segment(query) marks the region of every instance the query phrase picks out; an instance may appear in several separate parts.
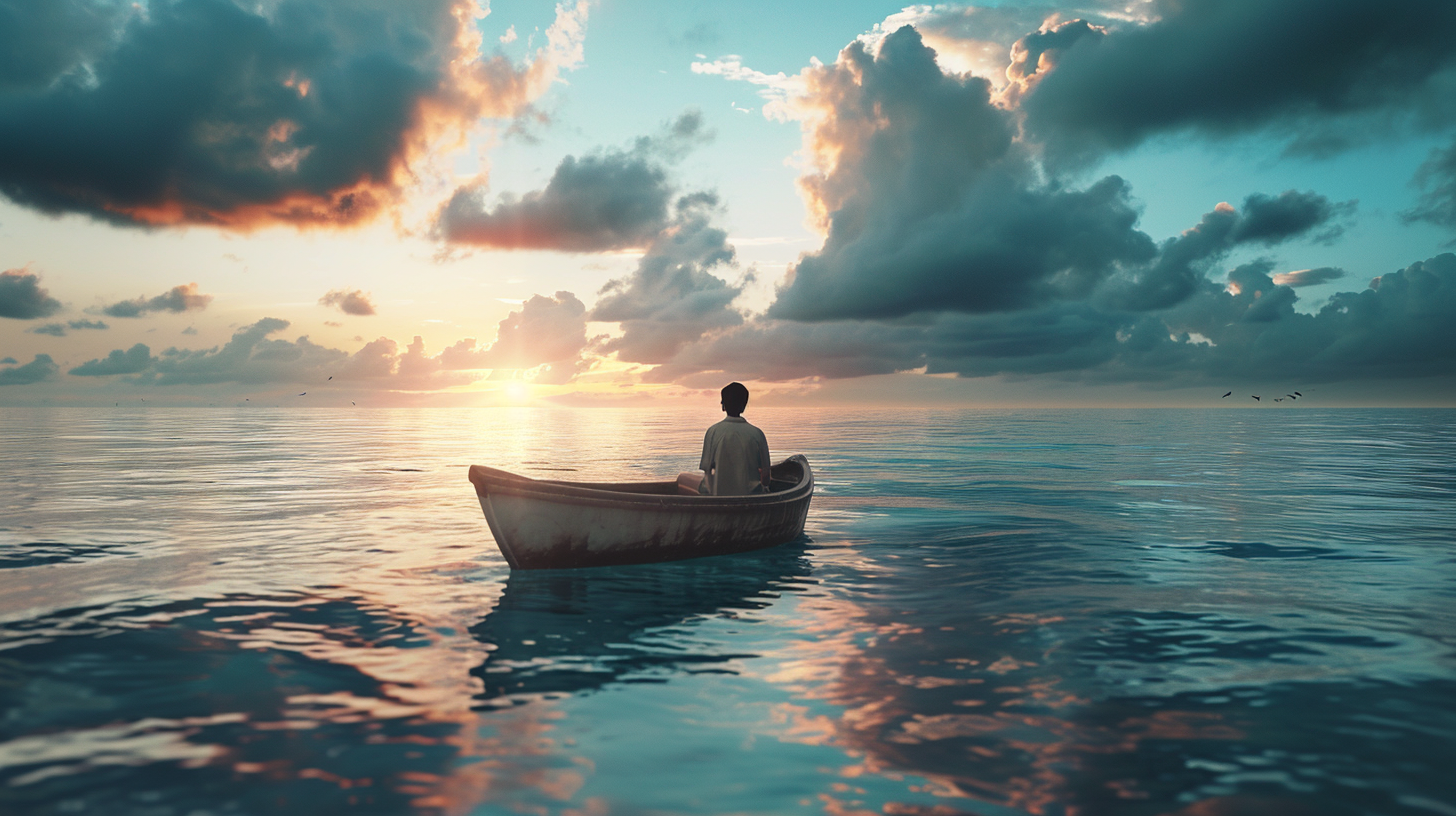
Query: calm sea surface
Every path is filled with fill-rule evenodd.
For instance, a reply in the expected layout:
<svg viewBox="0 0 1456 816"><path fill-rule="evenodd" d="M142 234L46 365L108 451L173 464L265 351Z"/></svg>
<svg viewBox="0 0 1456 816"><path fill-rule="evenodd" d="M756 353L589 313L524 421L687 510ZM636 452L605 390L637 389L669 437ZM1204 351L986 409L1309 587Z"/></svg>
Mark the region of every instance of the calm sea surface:
<svg viewBox="0 0 1456 816"><path fill-rule="evenodd" d="M465 471L472 462L573 481L666 478L696 465L703 429L721 414L551 409L357 411L0 409L0 813L11 814L780 814L1456 814L1456 411L1328 411L1296 406L1249 410L963 412L750 410L778 457L804 452L819 478L804 540L759 553L648 566L511 574L493 543Z"/></svg>

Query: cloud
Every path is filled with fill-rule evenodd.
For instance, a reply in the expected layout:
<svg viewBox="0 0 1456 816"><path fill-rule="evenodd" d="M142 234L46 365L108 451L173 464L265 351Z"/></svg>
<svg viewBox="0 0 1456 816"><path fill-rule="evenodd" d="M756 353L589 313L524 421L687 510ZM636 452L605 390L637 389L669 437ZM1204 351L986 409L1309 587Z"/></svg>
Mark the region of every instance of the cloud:
<svg viewBox="0 0 1456 816"><path fill-rule="evenodd" d="M243 229L266 224L347 225L370 219L396 201L434 145L459 142L481 117L512 117L544 93L561 72L580 65L588 3L560 4L543 46L522 66L500 54L484 57L476 20L487 12L474 0L427 0L402 5L391 0L367 0L341 5L323 0L278 0L264 4L214 0L164 0L134 4L71 1L9 4L0 67L0 193L23 205L49 213L78 212L125 225L207 224Z"/></svg>
<svg viewBox="0 0 1456 816"><path fill-rule="evenodd" d="M27 330L30 333L42 335L48 335L58 337L62 337L66 336L66 328L64 324L58 323L52 323L37 326Z"/></svg>
<svg viewBox="0 0 1456 816"><path fill-rule="evenodd" d="M584 367L580 354L589 346L586 331L586 310L584 304L570 292L560 291L553 297L535 295L523 303L520 311L512 311L499 325L496 339L489 348L477 349L474 338L463 339L440 354L441 367L446 370L479 369L529 369L545 366L534 379L539 382L565 383Z"/></svg>
<svg viewBox="0 0 1456 816"><path fill-rule="evenodd" d="M380 338L365 345L363 349L351 356L339 370L338 380L346 384L352 381L368 381L374 385L400 390L432 391L468 383L478 379L473 375L446 371L439 356L431 357L426 354L422 338L416 335L403 353L399 353L398 344L387 338Z"/></svg>
<svg viewBox="0 0 1456 816"><path fill-rule="evenodd" d="M76 320L68 321L68 325L70 329L79 330L106 330L110 328L109 325L101 321L92 321L91 320Z"/></svg>
<svg viewBox="0 0 1456 816"><path fill-rule="evenodd" d="M1319 267L1276 274L1272 276L1272 282L1277 285L1295 288L1317 285L1338 279L1346 276L1345 270L1334 267Z"/></svg>
<svg viewBox="0 0 1456 816"><path fill-rule="evenodd" d="M302 337L294 342L269 339L270 335L288 328L290 322L275 318L263 318L255 323L238 330L223 347L204 350L167 349L154 357L146 380L159 385L198 385L228 382L254 383L326 381L348 357L346 352L317 345Z"/></svg>
<svg viewBox="0 0 1456 816"><path fill-rule="evenodd" d="M1242 216L1231 233L1230 240L1234 243L1258 242L1271 246L1294 237L1305 235L1317 227L1325 226L1338 216L1354 212L1355 202L1336 204L1318 193L1289 190L1275 197L1255 193L1245 199ZM1330 243L1343 234L1343 227L1333 224L1316 236L1321 242Z"/></svg>
<svg viewBox="0 0 1456 816"><path fill-rule="evenodd" d="M1336 294L1310 315L1294 310L1298 297L1291 287L1275 283L1265 260L1232 269L1224 283L1207 281L1174 308L1147 313L1102 309L1090 303L1053 303L1036 309L990 314L941 313L918 323L847 320L810 323L760 319L707 336L682 347L670 362L649 373L647 379L703 387L726 378L773 381L852 377L912 370L969 377L1049 375L1063 380L1092 383L1145 382L1167 388L1238 382L1304 383L1456 376L1456 257L1447 253L1380 277L1378 287Z"/></svg>
<svg viewBox="0 0 1456 816"><path fill-rule="evenodd" d="M0 317L16 319L34 319L46 317L61 309L62 304L57 300L50 297L48 291L39 286L39 276L24 269L11 269L0 273Z"/></svg>
<svg viewBox="0 0 1456 816"><path fill-rule="evenodd" d="M8 356L0 360L0 365L13 365L19 362L14 358Z"/></svg>
<svg viewBox="0 0 1456 816"><path fill-rule="evenodd" d="M1420 202L1414 207L1401 214L1407 222L1421 221L1456 229L1456 140L1448 148L1433 151L1430 157L1421 167L1416 175L1416 184L1424 190Z"/></svg>
<svg viewBox="0 0 1456 816"><path fill-rule="evenodd" d="M121 3L93 2L89 0L52 0L45 3L8 3L0 14L4 24L0 26L0 92L47 85L103 50L126 14L126 6Z"/></svg>
<svg viewBox="0 0 1456 816"><path fill-rule="evenodd" d="M144 344L138 343L128 350L114 350L105 358L91 360L68 371L71 376L104 376L139 373L150 367L152 360L149 347Z"/></svg>
<svg viewBox="0 0 1456 816"><path fill-rule="evenodd" d="M183 285L176 286L164 294L151 298L140 297L132 300L118 302L102 308L102 312L108 316L124 318L135 318L154 311L167 311L177 313L204 309L213 299L212 295L199 294L196 282Z"/></svg>
<svg viewBox="0 0 1456 816"><path fill-rule="evenodd" d="M1304 235L1326 223L1345 207L1316 194L1287 191L1276 198L1257 194L1247 197L1242 211L1222 202L1203 217L1198 225L1163 243L1155 261L1147 265L1121 269L1099 286L1095 296L1105 304L1117 309L1141 311L1171 307L1189 296L1205 283L1209 266L1238 246L1251 243L1269 246ZM1338 235L1338 227L1326 230L1325 235Z"/></svg>
<svg viewBox="0 0 1456 816"><path fill-rule="evenodd" d="M1217 136L1277 126L1289 135L1295 151L1326 153L1360 142L1389 124L1390 112L1419 127L1444 127L1456 118L1447 87L1456 68L1456 49L1451 49L1449 32L1456 29L1456 6L1444 0L1423 0L1383 5L1360 0L1163 0L1152 5L1156 20L1146 25L1128 25L1080 38L1053 53L1055 65L1021 100L1028 131L1058 159L1081 159L1132 147L1155 133L1190 129Z"/></svg>
<svg viewBox="0 0 1456 816"><path fill-rule="evenodd" d="M885 319L939 311L977 313L1039 308L1055 301L1079 301L1095 295L1115 299L1122 309L1163 308L1192 292L1208 263L1243 243L1272 244L1308 233L1346 210L1318 194L1290 191L1275 197L1256 195L1246 199L1242 213L1225 205L1183 236L1158 244L1136 228L1139 216L1126 182L1110 175L1080 190L1041 177L1025 144L1018 140L1013 115L994 101L989 83L977 77L944 75L914 29L907 27L885 37L874 56L859 41L847 47L834 65L806 68L806 96L798 103L813 171L799 181L810 208L827 233L822 249L799 258L767 315L794 320Z"/></svg>
<svg viewBox="0 0 1456 816"><path fill-rule="evenodd" d="M588 319L595 321L619 323L624 334L603 344L603 352L615 352L622 361L655 364L670 360L678 348L708 332L742 323L742 315L729 306L743 289L742 284L733 285L712 274L712 270L736 265L734 248L727 243L727 233L710 222L719 202L713 193L696 193L677 200L675 220L654 239L632 274L605 284Z"/></svg>
<svg viewBox="0 0 1456 816"><path fill-rule="evenodd" d="M264 318L237 331L223 347L193 350L170 348L153 355L148 347L140 343L127 350L113 350L107 357L89 361L69 371L77 376L137 375L132 381L139 385L206 385L233 383L256 385L332 383L334 387L357 385L400 390L436 390L473 381L477 377L443 370L440 356L429 357L419 336L402 352L395 341L380 337L353 354L314 343L305 336L292 341L270 337L290 327L287 320Z"/></svg>
<svg viewBox="0 0 1456 816"><path fill-rule="evenodd" d="M25 385L40 382L54 378L60 369L48 354L37 354L31 363L0 369L0 386L11 385Z"/></svg>
<svg viewBox="0 0 1456 816"><path fill-rule="evenodd" d="M668 223L673 192L666 164L679 158L692 145L707 138L700 113L688 112L668 126L663 136L639 138L630 149L607 151L578 158L568 155L557 167L545 188L519 197L503 196L493 209L487 207L482 185L469 185L457 189L438 216L437 231L446 241L513 249L552 249L579 252L591 252L643 246Z"/></svg>
<svg viewBox="0 0 1456 816"><path fill-rule="evenodd" d="M319 305L336 307L345 314L360 316L376 315L376 310L370 299L369 295L360 290L349 290L337 289L329 292L319 299Z"/></svg>
<svg viewBox="0 0 1456 816"><path fill-rule="evenodd" d="M1018 104L1030 104L1058 74L1076 70L1073 55L1162 23L1106 18L1101 26L1047 23L1032 37L1020 38L1002 86L970 73L949 73L913 29L903 28L851 43L832 66L813 64L799 75L801 89L784 104L803 129L807 174L799 181L812 219L824 232L824 246L798 258L764 316L710 329L645 362L659 364L643 378L703 387L726 378L783 381L920 371L963 376L1050 377L1067 381L1202 385L1236 380L1321 382L1348 379L1455 376L1456 256L1441 255L1299 312L1297 287L1338 280L1344 272L1331 266L1274 275L1274 261L1261 257L1223 274L1220 262L1232 255L1300 240L1329 243L1339 239L1355 207L1310 190L1250 195L1238 204L1220 203L1180 235L1156 242L1137 228L1139 213L1127 183L1112 175L1077 186L1045 159L1045 140L1060 136L1025 126ZM1397 92L1360 110L1425 105L1437 73L1415 71L1411 93ZM905 12L945 19L950 11L915 8ZM1261 127L1278 119L1269 111L1246 120ZM1082 135L1067 144L1114 149ZM1212 118L1179 124L1215 132ZM1242 0L1228 5L1230 15L1253 13ZM1347 6L1337 3L1335 27L1347 24ZM1164 20L1183 7L1153 4ZM1202 0L1183 5L1213 14ZM1345 114L1323 113L1328 124Z"/></svg>

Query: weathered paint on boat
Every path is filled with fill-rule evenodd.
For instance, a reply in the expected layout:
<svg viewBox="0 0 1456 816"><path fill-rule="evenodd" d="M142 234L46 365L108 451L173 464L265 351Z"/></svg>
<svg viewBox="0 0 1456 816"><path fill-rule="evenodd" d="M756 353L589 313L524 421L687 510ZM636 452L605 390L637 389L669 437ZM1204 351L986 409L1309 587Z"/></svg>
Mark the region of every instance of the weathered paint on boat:
<svg viewBox="0 0 1456 816"><path fill-rule="evenodd" d="M488 524L503 555L513 569L567 568L656 562L748 551L779 545L802 535L814 484L812 472L804 456L796 455L771 468L772 493L735 497L683 495L677 482L582 483L534 479L479 465L470 466L469 473Z"/></svg>

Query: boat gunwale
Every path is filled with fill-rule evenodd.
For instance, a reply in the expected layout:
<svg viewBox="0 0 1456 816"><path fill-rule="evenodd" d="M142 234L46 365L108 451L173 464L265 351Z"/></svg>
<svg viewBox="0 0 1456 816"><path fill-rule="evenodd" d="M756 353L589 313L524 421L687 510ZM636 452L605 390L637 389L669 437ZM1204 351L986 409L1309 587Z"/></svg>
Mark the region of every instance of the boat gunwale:
<svg viewBox="0 0 1456 816"><path fill-rule="evenodd" d="M795 462L802 468L803 477L799 483L784 491L743 496L697 496L668 493L645 493L610 489L616 486L641 486L645 485L674 486L675 482L654 481L648 482L577 483L536 479L481 465L470 465L469 478L479 495L486 498L493 494L507 495L547 502L578 505L619 507L625 509L722 511L748 508L765 509L803 501L811 496L814 483L813 474L804 456L795 453L780 464Z"/></svg>

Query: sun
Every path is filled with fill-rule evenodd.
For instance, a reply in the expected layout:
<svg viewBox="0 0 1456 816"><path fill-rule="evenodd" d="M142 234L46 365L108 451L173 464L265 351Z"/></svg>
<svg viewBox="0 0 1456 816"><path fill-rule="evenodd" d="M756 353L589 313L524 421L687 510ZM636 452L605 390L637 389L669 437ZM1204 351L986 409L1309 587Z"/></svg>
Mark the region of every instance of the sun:
<svg viewBox="0 0 1456 816"><path fill-rule="evenodd" d="M511 382L506 385L503 390L507 398L514 403L521 403L528 402L531 396L531 391L530 386L522 382Z"/></svg>

